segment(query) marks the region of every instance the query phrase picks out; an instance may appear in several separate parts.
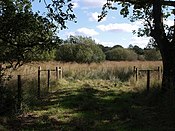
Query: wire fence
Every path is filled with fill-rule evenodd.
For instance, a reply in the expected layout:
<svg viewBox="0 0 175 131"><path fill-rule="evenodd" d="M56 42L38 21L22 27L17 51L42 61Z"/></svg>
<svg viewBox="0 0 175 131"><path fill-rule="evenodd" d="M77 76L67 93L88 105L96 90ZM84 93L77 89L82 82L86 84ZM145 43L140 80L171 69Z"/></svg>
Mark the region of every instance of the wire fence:
<svg viewBox="0 0 175 131"><path fill-rule="evenodd" d="M152 77L150 76L158 77L156 78L158 82L159 80L160 82L163 72L162 68L159 66L158 65L157 69L138 69L138 68L134 66L133 70L134 74L133 72L133 76L135 79L135 81L139 81L139 79L146 76L146 84L147 92L149 92L151 84L151 81Z"/></svg>
<svg viewBox="0 0 175 131"><path fill-rule="evenodd" d="M9 75L9 76L2 74L3 69L1 65L0 68L0 76L1 74L0 81L0 114L1 114L5 111L9 110L14 107L14 111L17 112L21 111L23 106L22 104L25 103L23 104L27 105L32 102L32 99L38 98L36 99L41 99L41 92L49 93L47 92L51 91L51 84L53 84L52 80L56 81L54 80L62 79L63 71L62 72L62 67L55 67L55 69L41 69L40 65L37 70L27 74L13 75L14 76ZM25 88L28 87L30 88ZM9 104L10 106L7 105Z"/></svg>
<svg viewBox="0 0 175 131"><path fill-rule="evenodd" d="M15 107L15 111L19 111L26 105L21 105L24 104L29 105L34 101L37 99L42 99L42 96L46 95L49 92L53 91L52 85L53 86L55 81L62 79L63 75L63 71L62 67L58 67L58 66L53 69L42 69L39 65L38 69L32 70L32 73L28 70L26 70L24 74L16 75L11 76L11 75L0 77L0 84L1 82L0 90L1 94L0 95L0 110L4 108L3 107L7 108L3 110L7 110L11 108L10 103L15 104L11 106ZM162 76L162 68L160 67L155 68L157 69L139 69L135 66L134 65L133 72L133 76L136 82L140 79L146 76L146 88L149 93L151 82L153 73L155 78L155 75L157 80L160 80ZM1 65L0 66L0 76L3 72L3 69ZM8 99L7 97L8 92L10 95ZM9 87L9 89L6 89L6 87ZM30 87L31 88L26 88L26 87Z"/></svg>

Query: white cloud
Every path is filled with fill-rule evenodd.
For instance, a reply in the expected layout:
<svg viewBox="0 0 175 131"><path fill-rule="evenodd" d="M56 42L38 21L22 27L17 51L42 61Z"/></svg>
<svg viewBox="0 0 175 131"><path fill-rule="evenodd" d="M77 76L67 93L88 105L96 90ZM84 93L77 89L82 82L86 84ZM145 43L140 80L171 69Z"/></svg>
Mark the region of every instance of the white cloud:
<svg viewBox="0 0 175 131"><path fill-rule="evenodd" d="M116 43L109 41L102 41L98 43L101 44L104 46L112 47L116 45L122 45L120 43Z"/></svg>
<svg viewBox="0 0 175 131"><path fill-rule="evenodd" d="M142 48L145 48L149 41L150 37L139 37L136 36L132 37L130 42L128 44L136 45Z"/></svg>
<svg viewBox="0 0 175 131"><path fill-rule="evenodd" d="M80 28L76 31L79 35L80 34L88 36L94 36L100 34L93 29L87 28L83 27L85 28Z"/></svg>
<svg viewBox="0 0 175 131"><path fill-rule="evenodd" d="M174 24L174 20L172 20L168 19L170 20L165 20L164 23L169 26L173 26Z"/></svg>
<svg viewBox="0 0 175 131"><path fill-rule="evenodd" d="M80 35L84 36L88 36L92 37L93 36L98 35L100 34L93 29L82 27L84 28L80 28L78 29L74 32L69 32L65 33L66 37L68 37L72 35L72 36L76 36Z"/></svg>
<svg viewBox="0 0 175 131"><path fill-rule="evenodd" d="M98 16L101 14L97 12L93 12L95 13L91 13L90 16L89 21L96 21L97 23L98 19ZM106 20L106 16L105 19L104 17L102 21L105 21Z"/></svg>
<svg viewBox="0 0 175 131"><path fill-rule="evenodd" d="M93 39L97 42L96 43L100 44L104 46L113 47L115 45L120 45L122 44L110 41L102 41L96 38Z"/></svg>
<svg viewBox="0 0 175 131"><path fill-rule="evenodd" d="M106 2L106 0L82 0L83 5L86 7L102 7Z"/></svg>
<svg viewBox="0 0 175 131"><path fill-rule="evenodd" d="M97 28L103 31L107 31L118 32L133 32L131 31L136 30L140 27L138 25L133 23L134 24L122 23L115 23L115 24L101 25L97 26Z"/></svg>
<svg viewBox="0 0 175 131"><path fill-rule="evenodd" d="M71 36L75 36L76 35L75 32L66 32L65 35L67 37Z"/></svg>
<svg viewBox="0 0 175 131"><path fill-rule="evenodd" d="M73 7L74 9L79 7L79 4L75 2L71 3L73 4Z"/></svg>
<svg viewBox="0 0 175 131"><path fill-rule="evenodd" d="M70 2L74 5L73 6L74 9L79 7L79 1L81 0L72 0L72 2Z"/></svg>
<svg viewBox="0 0 175 131"><path fill-rule="evenodd" d="M116 17L112 16L112 19L116 19Z"/></svg>

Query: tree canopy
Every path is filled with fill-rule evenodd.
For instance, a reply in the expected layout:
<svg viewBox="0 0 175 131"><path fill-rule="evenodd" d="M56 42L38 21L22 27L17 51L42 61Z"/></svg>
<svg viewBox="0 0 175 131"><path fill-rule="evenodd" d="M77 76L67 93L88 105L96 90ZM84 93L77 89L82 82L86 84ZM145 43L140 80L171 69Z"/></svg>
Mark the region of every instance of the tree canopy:
<svg viewBox="0 0 175 131"><path fill-rule="evenodd" d="M0 60L4 62L7 62L11 65L8 67L12 67L15 68L21 65L22 65L23 62L28 61L29 55L30 54L37 54L37 49L39 49L39 51L44 50L48 50L53 47L56 42L54 41L59 41L59 39L56 35L57 31L61 30L66 28L66 21L70 21L69 20L73 21L75 17L72 10L73 6L70 2L70 0L64 1L65 0L61 1L56 0L49 4L44 1L47 6L46 7L48 11L46 16L41 16L37 13L32 12L32 5L30 1L31 0L0 0L0 56ZM32 53L30 52L35 51Z"/></svg>
<svg viewBox="0 0 175 131"><path fill-rule="evenodd" d="M96 42L89 37L77 36L71 36L66 40L65 40L64 44L61 45L57 51L57 60L59 60L69 62L87 63L96 62L100 62L105 60L105 55L101 48L96 44Z"/></svg>

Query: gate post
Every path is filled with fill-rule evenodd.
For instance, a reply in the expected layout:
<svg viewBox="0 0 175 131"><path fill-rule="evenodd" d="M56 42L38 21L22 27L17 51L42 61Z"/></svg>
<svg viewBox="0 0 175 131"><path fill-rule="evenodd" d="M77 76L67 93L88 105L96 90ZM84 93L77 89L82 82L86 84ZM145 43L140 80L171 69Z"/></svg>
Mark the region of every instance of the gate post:
<svg viewBox="0 0 175 131"><path fill-rule="evenodd" d="M17 110L21 110L22 99L22 95L21 82L21 75L18 75L18 81L17 79L18 83L17 96Z"/></svg>
<svg viewBox="0 0 175 131"><path fill-rule="evenodd" d="M147 92L149 92L150 86L150 70L147 70Z"/></svg>

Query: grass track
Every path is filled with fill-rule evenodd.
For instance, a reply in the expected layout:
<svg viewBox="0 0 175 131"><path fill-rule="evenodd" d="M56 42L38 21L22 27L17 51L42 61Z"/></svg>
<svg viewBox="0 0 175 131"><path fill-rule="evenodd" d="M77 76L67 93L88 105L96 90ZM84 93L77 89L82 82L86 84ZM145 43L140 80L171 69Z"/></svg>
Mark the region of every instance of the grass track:
<svg viewBox="0 0 175 131"><path fill-rule="evenodd" d="M46 95L40 100L33 102L28 111L14 119L8 119L2 123L1 129L12 130L45 130L49 131L53 130L64 131L112 131L145 131L166 130L175 130L175 124L174 101L169 101L160 93L158 89L152 89L148 95L145 90L136 91L126 83L115 87L113 82L105 80L90 80L82 81L78 80L72 81L62 80L62 84L54 88L58 89ZM172 100L172 98L168 98Z"/></svg>

